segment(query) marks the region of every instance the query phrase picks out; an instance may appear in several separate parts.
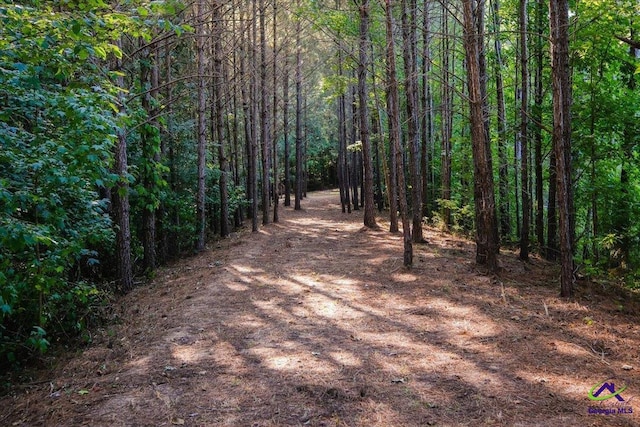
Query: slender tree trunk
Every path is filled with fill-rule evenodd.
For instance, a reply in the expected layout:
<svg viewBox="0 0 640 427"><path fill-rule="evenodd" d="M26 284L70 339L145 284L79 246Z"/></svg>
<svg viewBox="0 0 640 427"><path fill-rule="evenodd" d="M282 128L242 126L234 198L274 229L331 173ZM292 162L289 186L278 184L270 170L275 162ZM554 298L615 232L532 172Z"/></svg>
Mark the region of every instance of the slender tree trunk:
<svg viewBox="0 0 640 427"><path fill-rule="evenodd" d="M535 217L537 242L541 254L545 246L544 231L544 210L543 185L542 130L543 92L543 81L542 77L543 65L543 47L544 33L543 23L545 12L545 6L543 0L536 0L536 29L537 33L535 41L535 61L534 88L535 92L534 97L533 119L535 123L533 139L535 144L535 168L536 186L535 190L536 198L536 219Z"/></svg>
<svg viewBox="0 0 640 427"><path fill-rule="evenodd" d="M430 14L431 2L424 2L423 7L423 17L422 34L423 38L422 55L422 69L421 112L422 121L421 142L421 164L420 168L422 176L422 217L431 217L431 208L430 204L433 198L429 193L429 189L433 188L434 184L430 179L431 175L430 171L431 163L429 147L433 145L433 137L434 133L433 128L434 119L433 114L433 98L431 90L430 76L431 72L431 18Z"/></svg>
<svg viewBox="0 0 640 427"><path fill-rule="evenodd" d="M391 150L395 158L394 163L396 169L391 171L391 175L395 175L395 181L397 181L398 198L400 211L403 227L403 240L404 244L403 259L404 265L408 267L412 266L413 256L412 239L411 235L406 193L404 173L404 165L400 141L401 137L400 126L400 115L398 97L398 86L395 59L395 52L393 10L393 0L385 0L386 4L386 16L387 72L387 105L389 120L389 131Z"/></svg>
<svg viewBox="0 0 640 427"><path fill-rule="evenodd" d="M266 11L265 0L260 0L259 12L260 30L260 56L261 60L260 71L260 89L261 93L260 106L260 119L261 137L262 159L262 223L265 225L269 223L270 191L271 186L270 179L270 126L268 114L268 104L267 97L268 93L267 76L267 58L265 18Z"/></svg>
<svg viewBox="0 0 640 427"><path fill-rule="evenodd" d="M220 203L220 237L224 237L228 236L230 232L229 225L229 205L228 184L229 162L225 152L225 146L226 140L225 136L224 113L223 96L224 82L227 80L224 71L223 62L222 39L223 34L222 17L221 11L223 4L221 0L213 0L212 7L212 13L213 33L212 37L214 53L213 66L214 64L213 75L214 113L215 122L214 127L216 132L213 137L217 139L218 155L219 167L221 172L219 181Z"/></svg>
<svg viewBox="0 0 640 427"><path fill-rule="evenodd" d="M296 210L301 210L301 201L303 194L303 154L302 113L303 100L302 97L302 62L301 51L302 49L300 31L301 31L300 18L298 18L296 25L296 70L295 74L296 98L296 120L295 127L296 139L295 143L296 153L296 169L295 182L296 180L295 190L296 194L294 208ZM298 8L300 5L300 0L297 0Z"/></svg>
<svg viewBox="0 0 640 427"><path fill-rule="evenodd" d="M247 70L250 59L250 52L249 27L247 26L246 31L246 35L241 38L240 67L239 73L240 77L240 83L239 81L242 102L245 142L245 152L247 172L246 186L247 190L246 194L249 208L247 213L252 222L252 232L258 231L257 214L257 204L256 200L257 190L257 172L254 149L254 141L253 112L254 110L252 106L253 78ZM248 7L241 7L241 21L245 21L245 12Z"/></svg>
<svg viewBox="0 0 640 427"><path fill-rule="evenodd" d="M143 269L146 274L151 274L156 267L156 206L155 193L157 192L155 179L156 165L159 160L158 155L160 150L158 129L156 125L154 101L154 95L157 96L157 70L152 70L155 66L155 48L151 46L143 50L144 58L140 63L140 85L145 93L141 98L141 106L145 110L148 122L140 131L141 146L143 157L143 169L142 180L145 191L142 215L142 221ZM156 78L151 77L155 72Z"/></svg>
<svg viewBox="0 0 640 427"><path fill-rule="evenodd" d="M451 162L451 144L453 120L453 90L450 83L451 63L450 65L451 45L449 30L449 10L443 3L442 10L442 30L443 34L441 50L442 60L442 74L443 72L441 87L442 92L441 97L441 129L442 133L441 148L441 183L442 191L441 198L444 202L451 200L451 179L452 175ZM452 223L450 207L446 204L442 208L442 215L444 223L448 230Z"/></svg>
<svg viewBox="0 0 640 427"><path fill-rule="evenodd" d="M522 153L521 154L521 177L522 183L521 187L522 207L522 223L520 239L520 251L519 258L524 261L528 261L529 257L530 210L528 157L529 159L528 140L528 85L529 81L528 66L527 30L528 26L527 4L527 0L520 0L519 9L520 45L521 97L520 114L520 136Z"/></svg>
<svg viewBox="0 0 640 427"><path fill-rule="evenodd" d="M408 129L409 166L411 181L411 190L412 200L411 207L413 228L412 237L414 242L419 243L424 241L422 230L422 183L420 171L420 148L418 94L418 81L416 60L417 56L416 25L417 5L416 0L402 0L402 21L403 49L407 106Z"/></svg>
<svg viewBox="0 0 640 427"><path fill-rule="evenodd" d="M372 118L371 124L373 149L374 183L374 198L378 211L382 212L384 208L384 200L382 190L382 180L380 152L380 147L383 143L383 135L382 114L376 80L375 61L371 61L372 93L373 91L375 102L375 113ZM373 57L375 53L372 46L371 53Z"/></svg>
<svg viewBox="0 0 640 427"><path fill-rule="evenodd" d="M123 293L127 293L133 289L133 272L131 256L130 207L129 201L127 139L127 134L123 123L116 131L117 138L115 147L114 166L114 173L118 176L118 180L112 191L112 198L116 236L116 278L118 290ZM125 88L123 75L119 75L116 80L116 84L120 89L118 93L119 107L121 114L125 111L124 87ZM122 61L118 59L115 68L120 71L122 67ZM117 40L118 47L122 48L121 40Z"/></svg>
<svg viewBox="0 0 640 427"><path fill-rule="evenodd" d="M568 0L550 0L549 8L551 43L554 124L553 131L553 143L556 156L557 191L558 198L561 276L561 297L569 297L573 296L574 271L573 254L574 232L572 216L573 212L573 202L571 168L571 123L570 116L571 96L569 58L568 17L569 13Z"/></svg>
<svg viewBox="0 0 640 427"><path fill-rule="evenodd" d="M272 121L272 138L271 136L272 146L273 194L273 222L275 223L279 222L279 208L280 184L278 168L278 160L277 127L278 104L277 77L277 65L278 61L277 48L277 2L273 0L273 37L272 56L273 66L272 70L273 76L273 90Z"/></svg>
<svg viewBox="0 0 640 427"><path fill-rule="evenodd" d="M283 137L284 151L283 155L284 169L284 186L285 190L284 199L284 206L291 206L291 186L290 155L289 130L289 111L290 107L289 94L289 73L288 54L285 58L283 80Z"/></svg>
<svg viewBox="0 0 640 427"><path fill-rule="evenodd" d="M251 22L251 37L248 45L251 53L249 59L250 63L249 67L250 81L249 99L250 119L251 133L250 158L252 173L251 177L252 181L251 189L252 231L257 232L259 228L258 222L259 200L258 180L259 174L258 166L259 144L258 131L259 115L258 78L257 80L258 58L256 47L258 38L257 25L258 16L257 1L251 1L247 0L247 6L252 5L253 16Z"/></svg>
<svg viewBox="0 0 640 427"><path fill-rule="evenodd" d="M358 70L358 94L359 104L358 109L360 120L360 134L362 146L362 157L364 173L364 186L363 190L364 202L364 226L371 228L376 228L373 183L373 171L369 133L369 123L367 79L367 72L369 61L368 53L370 49L369 30L370 4L370 0L362 0L360 4L356 1L356 5L359 6L360 13L359 34L359 58L357 72Z"/></svg>
<svg viewBox="0 0 640 427"><path fill-rule="evenodd" d="M361 205L360 202L359 189L361 178L361 172L359 166L358 155L358 151L354 150L351 153L351 173L350 180L352 195L352 203L355 210L359 210ZM351 130L350 134L351 140L351 146L355 146L359 129L358 122L359 117L358 114L358 109L356 104L357 94L357 90L356 86L352 86L351 91L350 106L351 104Z"/></svg>
<svg viewBox="0 0 640 427"><path fill-rule="evenodd" d="M552 261L556 261L559 253L558 238L558 228L557 205L556 197L557 193L557 179L556 156L554 149L552 149L550 154L549 165L549 177L548 200L547 236L547 244L545 252L545 259Z"/></svg>
<svg viewBox="0 0 640 427"><path fill-rule="evenodd" d="M196 250L200 251L204 250L206 241L206 97L205 64L205 22L204 18L205 10L205 4L204 0L198 0L197 7L196 50L197 48L197 94L198 98L197 111L197 180L198 184L197 189L196 203L197 213L197 233Z"/></svg>
<svg viewBox="0 0 640 427"><path fill-rule="evenodd" d="M159 252L160 262L165 262L172 256L179 253L180 249L174 228L179 224L179 219L176 206L169 208L161 203L158 215L160 239ZM168 169L166 179L168 183L169 192L176 193L177 172L173 146L174 144L172 135L173 123L172 117L173 113L172 103L168 102L165 109L167 115L165 125L161 127L162 132L161 137L161 157L163 161L167 163ZM164 78L166 82L172 81L172 67L170 47L170 41L166 40L163 47L164 63ZM166 100L172 99L172 85L166 84L164 87L163 95Z"/></svg>
<svg viewBox="0 0 640 427"><path fill-rule="evenodd" d="M471 124L471 134L474 163L474 192L476 212L476 262L487 266L490 271L496 271L498 267L496 254L498 250L497 234L494 229L497 224L495 220L495 202L491 155L485 124L485 99L482 94L482 87L481 62L480 57L483 53L482 36L476 24L483 13L482 0L463 0L464 30L464 36L467 67Z"/></svg>
<svg viewBox="0 0 640 427"><path fill-rule="evenodd" d="M497 125L499 169L499 204L500 236L504 241L511 233L510 209L509 196L509 181L508 176L509 162L507 156L506 117L506 113L504 93L504 86L502 72L504 65L502 61L501 32L501 20L500 15L499 0L492 1L493 9L493 22L495 57L495 63L494 72L496 83Z"/></svg>

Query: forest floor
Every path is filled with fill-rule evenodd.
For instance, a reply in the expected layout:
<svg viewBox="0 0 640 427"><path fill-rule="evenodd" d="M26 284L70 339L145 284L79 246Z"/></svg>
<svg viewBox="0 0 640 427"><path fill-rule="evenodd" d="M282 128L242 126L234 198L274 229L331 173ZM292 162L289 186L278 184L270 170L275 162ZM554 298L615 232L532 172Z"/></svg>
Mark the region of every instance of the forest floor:
<svg viewBox="0 0 640 427"><path fill-rule="evenodd" d="M499 275L487 275L474 263L474 242L425 227L426 243L415 246L415 266L409 271L402 266L402 235L389 233L387 219L379 218L381 230L363 229L361 212L341 214L337 192L310 193L301 211L280 207L280 223L261 227L259 234L244 230L212 245L203 253L161 269L150 284L139 287L118 302L120 321L93 333L93 344L71 355L59 354L27 384L15 384L12 391L0 399L0 426L460 426L640 426L640 366L640 297L606 282L579 281L574 300L559 299L558 267L535 257L528 263L518 262L516 253L503 250L500 260L503 269ZM589 400L589 390L606 382L616 384L598 395L605 398L614 388L623 399Z"/></svg>

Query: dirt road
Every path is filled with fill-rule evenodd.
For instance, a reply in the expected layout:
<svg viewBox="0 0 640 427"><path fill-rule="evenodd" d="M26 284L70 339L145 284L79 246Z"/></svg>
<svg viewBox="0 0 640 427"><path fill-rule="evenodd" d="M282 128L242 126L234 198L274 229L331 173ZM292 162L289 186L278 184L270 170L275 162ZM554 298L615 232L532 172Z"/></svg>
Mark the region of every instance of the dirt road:
<svg viewBox="0 0 640 427"><path fill-rule="evenodd" d="M402 265L401 235L387 233L385 224L377 231L363 229L360 213L341 214L337 192L311 193L300 212L281 207L281 222L262 227L258 234L243 230L226 240L212 244L206 252L159 271L153 283L138 288L122 300L121 321L95 333L94 344L75 357L62 359L53 371L1 399L0 424L10 426L422 426L502 425L507 426L640 426L640 404L631 398L640 394L640 329L638 300L599 285L582 284L575 301L559 300L555 267L537 258L525 266L507 251L500 257L505 271L498 276L486 276L474 265L473 243L428 228L424 234L430 243L416 247L415 268L407 271ZM599 402L588 400L590 388L613 377L618 392L625 382L624 403L614 398ZM596 415L589 411L614 407L632 408L632 414Z"/></svg>

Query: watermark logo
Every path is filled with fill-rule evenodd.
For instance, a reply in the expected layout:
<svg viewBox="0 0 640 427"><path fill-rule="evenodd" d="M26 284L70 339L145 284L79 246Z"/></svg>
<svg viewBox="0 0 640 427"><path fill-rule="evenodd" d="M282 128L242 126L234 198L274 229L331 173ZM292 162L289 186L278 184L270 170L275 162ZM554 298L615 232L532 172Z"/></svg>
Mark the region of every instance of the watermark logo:
<svg viewBox="0 0 640 427"><path fill-rule="evenodd" d="M607 400L612 398L616 398L619 402L623 402L624 398L620 395L628 388L626 384L621 387L616 389L614 381L610 382L606 380L596 384L590 389L588 396L590 400L595 401L602 401ZM604 393L606 391L609 393Z"/></svg>
<svg viewBox="0 0 640 427"><path fill-rule="evenodd" d="M588 399L593 402L594 406L589 406L587 413L597 415L624 415L633 413L633 409L629 403L631 399L625 399L622 394L624 392L626 394L628 387L626 383L620 380L609 379L596 383L588 392Z"/></svg>

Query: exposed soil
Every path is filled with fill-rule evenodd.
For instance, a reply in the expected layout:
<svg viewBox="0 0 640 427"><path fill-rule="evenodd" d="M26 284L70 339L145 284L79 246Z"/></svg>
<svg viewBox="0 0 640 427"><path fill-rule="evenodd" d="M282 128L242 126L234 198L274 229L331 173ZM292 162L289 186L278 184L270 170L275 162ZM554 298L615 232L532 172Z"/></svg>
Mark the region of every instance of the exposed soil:
<svg viewBox="0 0 640 427"><path fill-rule="evenodd" d="M427 244L416 245L414 269L402 267L402 235L387 233L388 224L380 217L381 230L363 229L361 213L341 214L337 192L311 193L300 211L280 207L281 222L262 227L259 233L243 231L212 245L206 252L159 271L156 279L121 299L121 321L94 334L94 344L72 357L59 357L53 369L41 373L29 384L16 384L12 393L0 399L0 426L400 426L633 426L640 425L640 404L632 398L640 394L640 305L638 295L624 292L610 283L579 281L576 299L560 300L557 267L538 258L524 264L510 251L503 251L500 259L504 269L498 276L487 276L474 263L474 243L427 227ZM625 402L612 398L599 402L588 399L589 389L606 380L613 383ZM605 415L589 414L590 410L621 408L634 413Z"/></svg>

